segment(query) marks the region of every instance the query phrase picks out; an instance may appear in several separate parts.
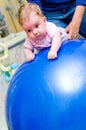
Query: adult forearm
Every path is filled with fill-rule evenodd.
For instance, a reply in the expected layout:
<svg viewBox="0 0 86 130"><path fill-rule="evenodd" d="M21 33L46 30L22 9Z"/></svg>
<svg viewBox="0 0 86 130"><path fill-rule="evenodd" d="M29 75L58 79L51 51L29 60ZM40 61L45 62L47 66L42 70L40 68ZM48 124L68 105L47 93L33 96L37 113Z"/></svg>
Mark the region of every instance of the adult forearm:
<svg viewBox="0 0 86 130"><path fill-rule="evenodd" d="M67 34L68 32L68 37L69 39L73 39L77 38L79 31L79 30L83 16L83 15L85 11L86 6L85 8L85 6L77 5L73 16L72 20L69 24L66 29Z"/></svg>
<svg viewBox="0 0 86 130"><path fill-rule="evenodd" d="M80 26L84 12L86 8L85 6L77 5L75 11L72 21L72 22L77 23L78 26Z"/></svg>

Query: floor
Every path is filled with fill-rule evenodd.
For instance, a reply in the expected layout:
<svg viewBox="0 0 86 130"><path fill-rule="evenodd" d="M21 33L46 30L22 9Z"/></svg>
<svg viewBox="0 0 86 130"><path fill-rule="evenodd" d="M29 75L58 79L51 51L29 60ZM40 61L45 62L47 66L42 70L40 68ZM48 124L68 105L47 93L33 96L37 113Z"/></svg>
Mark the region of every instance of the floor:
<svg viewBox="0 0 86 130"><path fill-rule="evenodd" d="M5 73L4 72L0 70L0 130L9 130L7 128L5 116L5 101L6 93L10 83L10 81L6 81L5 78ZM25 60L23 52L23 42L20 43L9 49L9 56L4 62L5 67L6 65L11 64L17 63L19 67Z"/></svg>

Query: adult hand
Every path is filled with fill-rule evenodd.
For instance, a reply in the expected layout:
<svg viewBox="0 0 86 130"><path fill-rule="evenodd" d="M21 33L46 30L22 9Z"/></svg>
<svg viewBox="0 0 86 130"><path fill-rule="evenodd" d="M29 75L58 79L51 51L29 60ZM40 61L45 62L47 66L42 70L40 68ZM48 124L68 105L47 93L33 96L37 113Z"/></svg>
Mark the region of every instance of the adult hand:
<svg viewBox="0 0 86 130"><path fill-rule="evenodd" d="M79 24L75 23L76 22L72 22L65 28L67 29L65 29L68 34L68 39L76 39L78 35L79 31Z"/></svg>
<svg viewBox="0 0 86 130"><path fill-rule="evenodd" d="M85 6L79 5L77 5L75 11L75 12L73 16L72 20L66 28L66 32L68 33L69 37L69 39L76 39L78 35L79 31L79 29L82 19L85 9Z"/></svg>

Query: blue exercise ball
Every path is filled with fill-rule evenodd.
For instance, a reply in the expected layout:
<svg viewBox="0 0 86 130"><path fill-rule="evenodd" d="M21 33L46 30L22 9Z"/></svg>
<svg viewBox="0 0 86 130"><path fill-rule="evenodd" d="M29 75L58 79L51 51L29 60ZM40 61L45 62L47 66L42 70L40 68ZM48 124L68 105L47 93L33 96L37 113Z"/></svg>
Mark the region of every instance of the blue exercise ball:
<svg viewBox="0 0 86 130"><path fill-rule="evenodd" d="M37 53L35 60L29 63L27 62L23 63L18 69L12 79L9 87L8 90L6 98L6 117L7 125L9 130L86 130L86 41L85 39L83 40L73 40L66 42L65 43L61 48L58 53L58 57L54 60L48 60L47 58L47 54L49 50L49 48L41 51L38 55Z"/></svg>

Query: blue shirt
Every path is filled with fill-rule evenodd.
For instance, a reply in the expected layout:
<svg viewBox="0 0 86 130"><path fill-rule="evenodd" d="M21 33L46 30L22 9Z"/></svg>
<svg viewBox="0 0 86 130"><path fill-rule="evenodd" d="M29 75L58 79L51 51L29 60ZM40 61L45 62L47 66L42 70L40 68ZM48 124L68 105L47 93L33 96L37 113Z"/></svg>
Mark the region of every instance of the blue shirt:
<svg viewBox="0 0 86 130"><path fill-rule="evenodd" d="M81 5L86 6L86 0L29 0L27 1L35 3L39 5L43 11L51 11L58 10L66 8L68 8L74 1L76 5Z"/></svg>

